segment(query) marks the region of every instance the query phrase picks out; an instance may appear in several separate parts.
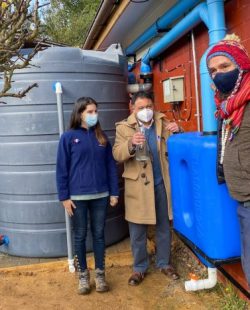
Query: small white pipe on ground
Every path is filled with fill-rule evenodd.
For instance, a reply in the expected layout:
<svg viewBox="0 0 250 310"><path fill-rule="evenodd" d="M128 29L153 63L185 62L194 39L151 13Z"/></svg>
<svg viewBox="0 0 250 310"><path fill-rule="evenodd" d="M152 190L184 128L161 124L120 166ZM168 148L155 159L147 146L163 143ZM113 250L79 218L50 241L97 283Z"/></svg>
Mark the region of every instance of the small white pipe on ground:
<svg viewBox="0 0 250 310"><path fill-rule="evenodd" d="M217 281L217 269L208 267L208 279L196 280L191 279L190 281L185 281L185 290L188 291L195 291L205 289L210 289L214 287L216 285Z"/></svg>

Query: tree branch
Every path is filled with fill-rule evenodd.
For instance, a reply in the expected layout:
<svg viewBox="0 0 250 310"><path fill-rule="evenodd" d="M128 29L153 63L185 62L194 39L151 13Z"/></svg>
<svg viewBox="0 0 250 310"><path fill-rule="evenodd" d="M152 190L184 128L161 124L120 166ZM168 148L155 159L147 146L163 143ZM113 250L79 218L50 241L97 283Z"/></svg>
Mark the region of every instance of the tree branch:
<svg viewBox="0 0 250 310"><path fill-rule="evenodd" d="M0 73L0 78L2 82L0 80L0 97L14 97L21 98L26 95L28 91L38 85L33 84L23 91L16 93L11 92L12 77L15 70L26 68L30 65L33 58L41 49L41 45L39 42L36 46L29 54L24 56L21 51L26 42L31 42L38 36L40 23L38 12L39 4L39 0L35 0L33 9L30 13L31 0L0 0L0 17L1 21L0 26Z"/></svg>

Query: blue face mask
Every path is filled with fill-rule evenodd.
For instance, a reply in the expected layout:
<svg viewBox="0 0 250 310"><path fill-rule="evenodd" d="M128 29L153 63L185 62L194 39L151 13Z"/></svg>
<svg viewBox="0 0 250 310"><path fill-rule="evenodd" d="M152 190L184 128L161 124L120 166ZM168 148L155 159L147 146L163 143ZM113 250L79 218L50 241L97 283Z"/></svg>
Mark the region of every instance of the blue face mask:
<svg viewBox="0 0 250 310"><path fill-rule="evenodd" d="M88 128L91 127L95 126L97 124L98 120L98 114L86 114L85 118L85 122L86 122Z"/></svg>
<svg viewBox="0 0 250 310"><path fill-rule="evenodd" d="M213 79L213 81L216 87L220 92L224 93L228 93L233 90L237 81L239 74L239 70L240 69L236 68L235 69L228 72L218 73L217 73Z"/></svg>

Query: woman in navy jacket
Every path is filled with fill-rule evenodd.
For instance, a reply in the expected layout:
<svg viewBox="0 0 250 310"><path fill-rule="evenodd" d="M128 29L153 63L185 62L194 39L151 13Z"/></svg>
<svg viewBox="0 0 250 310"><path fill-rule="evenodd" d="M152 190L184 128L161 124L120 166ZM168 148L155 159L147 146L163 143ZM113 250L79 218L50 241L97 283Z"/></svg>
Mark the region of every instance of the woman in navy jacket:
<svg viewBox="0 0 250 310"><path fill-rule="evenodd" d="M116 206L118 202L118 193L119 195L116 163L113 158L111 146L101 128L98 120L97 103L91 97L84 97L77 100L72 111L69 129L61 137L58 148L56 174L59 199L62 203L67 212L72 218L74 233L75 254L77 257L80 271L78 293L87 295L90 291L90 278L86 260L86 244L88 213L89 211L95 261L95 279L96 291L100 292L104 292L109 289L105 279L105 246L104 231L106 215L108 203L112 206Z"/></svg>

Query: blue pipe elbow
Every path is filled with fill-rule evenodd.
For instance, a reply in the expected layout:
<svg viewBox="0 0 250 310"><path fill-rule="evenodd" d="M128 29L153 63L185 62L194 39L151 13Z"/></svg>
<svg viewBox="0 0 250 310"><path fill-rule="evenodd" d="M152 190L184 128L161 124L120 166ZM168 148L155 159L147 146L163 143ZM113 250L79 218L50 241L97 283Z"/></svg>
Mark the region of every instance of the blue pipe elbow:
<svg viewBox="0 0 250 310"><path fill-rule="evenodd" d="M206 3L202 3L198 5L185 17L170 31L166 34L158 41L154 44L142 58L142 63L147 64L149 65L150 59L154 59L156 57L160 54L181 37L186 33L189 31L199 23L204 18L204 22L209 26L208 24L207 9Z"/></svg>
<svg viewBox="0 0 250 310"><path fill-rule="evenodd" d="M145 75L152 74L152 70L150 64L144 63L142 59L141 64L140 71L141 75Z"/></svg>
<svg viewBox="0 0 250 310"><path fill-rule="evenodd" d="M142 34L128 46L126 50L126 54L127 56L134 55L139 48L140 48L153 38L157 36L160 30L166 29L168 26L183 14L200 2L199 0L180 0L176 5L171 8L163 15L153 24Z"/></svg>
<svg viewBox="0 0 250 310"><path fill-rule="evenodd" d="M214 100L214 93L211 87L212 83L212 81L209 74L206 63L206 57L209 50L209 48L203 55L200 62L200 76L201 88L202 110L202 114L203 132L207 132L212 133L217 131L217 121L214 114L215 114L216 108Z"/></svg>
<svg viewBox="0 0 250 310"><path fill-rule="evenodd" d="M203 128L203 132L217 132L217 121L214 115L216 108L214 100L214 93L211 87L212 82L207 68L206 59L207 54L210 48L204 53L201 59L200 64L201 95L202 103L202 114ZM224 0L207 0L207 6L209 22L209 46L213 45L225 37L226 33L226 29L224 11Z"/></svg>
<svg viewBox="0 0 250 310"><path fill-rule="evenodd" d="M196 26L199 22L203 21L208 28L210 45L214 44L223 39L226 33L226 30L224 14L224 0L207 0L207 3L204 2L199 4L170 31L162 37L159 41L154 44L142 58L141 63L141 73L146 74L151 71L150 64L150 60L155 58L186 33ZM206 132L216 132L217 128L217 122L214 116L215 109L214 94L210 86L212 82L207 69L206 60L207 51L201 59L200 68L201 89L202 107L203 131Z"/></svg>

